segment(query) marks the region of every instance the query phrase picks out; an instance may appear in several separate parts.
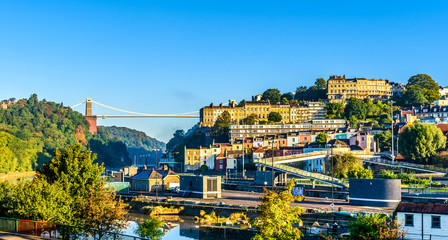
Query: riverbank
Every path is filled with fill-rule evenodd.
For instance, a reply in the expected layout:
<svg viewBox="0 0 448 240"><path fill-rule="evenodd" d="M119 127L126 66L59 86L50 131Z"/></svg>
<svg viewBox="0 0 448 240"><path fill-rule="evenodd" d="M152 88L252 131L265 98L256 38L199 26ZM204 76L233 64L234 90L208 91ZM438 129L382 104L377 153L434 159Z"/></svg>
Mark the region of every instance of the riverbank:
<svg viewBox="0 0 448 240"><path fill-rule="evenodd" d="M157 198L154 193L142 192L133 192L134 195L144 196L145 199L149 201L156 202L156 198L161 202L170 202L176 204L177 203L196 205L208 205L214 207L228 207L238 209L245 211L247 209L258 209L258 205L260 204L259 200L263 195L263 193L253 192L238 191L222 190L222 197L217 199L215 198L207 199L188 197L184 197L171 193L159 193ZM333 202L335 211L341 211L357 213L362 212L378 212L390 214L394 212L394 208L374 207L350 205L345 199L334 199L332 202L331 198L306 197L303 201L294 203L292 203L292 206L299 206L308 212L331 212L331 205Z"/></svg>
<svg viewBox="0 0 448 240"><path fill-rule="evenodd" d="M30 171L26 172L16 172L4 173L0 173L0 181L7 180L17 179L24 178L32 178L35 176L36 172L34 171Z"/></svg>

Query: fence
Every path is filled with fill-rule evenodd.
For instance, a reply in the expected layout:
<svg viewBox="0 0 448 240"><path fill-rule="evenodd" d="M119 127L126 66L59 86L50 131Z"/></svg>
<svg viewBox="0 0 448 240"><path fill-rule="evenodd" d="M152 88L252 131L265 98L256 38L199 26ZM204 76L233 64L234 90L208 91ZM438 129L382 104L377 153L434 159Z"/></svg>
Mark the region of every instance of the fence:
<svg viewBox="0 0 448 240"><path fill-rule="evenodd" d="M17 232L17 219L9 218L0 217L0 231L13 232Z"/></svg>
<svg viewBox="0 0 448 240"><path fill-rule="evenodd" d="M406 193L410 195L431 195L448 196L448 189L443 188L443 189L438 188L434 187L435 188L431 188L425 187L427 188L402 188L402 193Z"/></svg>
<svg viewBox="0 0 448 240"><path fill-rule="evenodd" d="M424 170L433 172L444 173L448 173L448 168L434 167L436 166L429 165L425 165L413 163L397 161L392 162L394 161L383 159L376 158L372 158L364 161L369 161L374 163L385 164L392 166L407 168L419 170Z"/></svg>
<svg viewBox="0 0 448 240"><path fill-rule="evenodd" d="M147 238L137 237L114 232L109 232L93 230L87 230L71 226L62 225L51 223L35 221L10 218L0 217L0 231L36 236L47 238L56 239L67 239L92 240L96 239L131 240L142 240Z"/></svg>
<svg viewBox="0 0 448 240"><path fill-rule="evenodd" d="M17 229L17 233L28 235L38 236L55 239L56 237L56 224L44 222L35 221L27 220L17 219L17 225L16 223Z"/></svg>
<svg viewBox="0 0 448 240"><path fill-rule="evenodd" d="M448 239L448 235L444 235L426 234L426 233L422 235L421 233L417 234L411 233L407 233L404 237L403 239L406 240L444 240Z"/></svg>

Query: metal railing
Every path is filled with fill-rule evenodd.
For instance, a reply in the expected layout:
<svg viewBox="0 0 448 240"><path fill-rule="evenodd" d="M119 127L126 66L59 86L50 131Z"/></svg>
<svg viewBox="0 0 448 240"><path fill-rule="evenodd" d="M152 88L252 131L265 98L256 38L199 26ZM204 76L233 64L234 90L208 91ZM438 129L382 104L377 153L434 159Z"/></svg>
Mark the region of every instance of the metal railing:
<svg viewBox="0 0 448 240"><path fill-rule="evenodd" d="M304 153L281 156L278 156L274 157L274 162L288 160L304 158L316 156L323 155L327 155L331 154L331 151L313 151L315 152Z"/></svg>
<svg viewBox="0 0 448 240"><path fill-rule="evenodd" d="M379 158L372 158L368 160L363 159L365 160L363 161L368 161L381 164L386 164L392 166L407 168L421 169L422 170L437 172L442 173L448 173L448 169L444 168L437 167L430 165L424 165L412 163L395 161L393 162L390 160L383 159Z"/></svg>
<svg viewBox="0 0 448 240"><path fill-rule="evenodd" d="M273 167L283 171L298 175L304 177L313 179L336 185L343 187L348 187L347 183L337 178L334 178L330 176L318 173L310 172L296 168L282 164L276 164L275 161ZM272 167L272 160L269 160L265 159L263 160L255 160L254 162L268 167Z"/></svg>
<svg viewBox="0 0 448 240"><path fill-rule="evenodd" d="M355 156L359 156L363 161L367 161L399 167L406 168L413 168L417 170L419 169L425 171L430 171L440 173L448 173L448 169L446 168L437 167L430 165L425 165L413 163L397 161L387 160L382 157L390 157L390 153L370 153L362 151L351 151L349 152ZM325 150L321 151L313 151L315 152L297 154L284 156L274 157L274 162L311 157L323 155L330 155L332 154L330 150Z"/></svg>
<svg viewBox="0 0 448 240"><path fill-rule="evenodd" d="M337 153L332 153L331 150L323 150L319 151L316 151L305 153L294 154L282 156L274 156L274 160L275 162L289 160L297 159L306 158L324 155L329 156L330 156ZM346 152L352 154L356 156L367 156L371 157L378 156L382 156L382 154L373 154L369 152L363 151L349 151L351 152ZM340 154L339 151L338 154Z"/></svg>

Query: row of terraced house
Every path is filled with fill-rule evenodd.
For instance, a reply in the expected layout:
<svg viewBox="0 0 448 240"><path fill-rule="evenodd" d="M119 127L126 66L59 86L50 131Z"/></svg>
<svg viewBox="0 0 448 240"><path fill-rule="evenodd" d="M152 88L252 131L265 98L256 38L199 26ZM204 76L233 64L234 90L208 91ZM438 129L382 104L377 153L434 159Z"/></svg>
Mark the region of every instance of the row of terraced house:
<svg viewBox="0 0 448 240"><path fill-rule="evenodd" d="M245 154L245 163L249 163L250 159L261 159L271 156L282 156L322 150L326 148L340 148L344 151L358 150L368 153L376 151L376 147L373 133L369 132L360 132L355 129L345 129L341 130L326 131L328 135L327 144L319 144L315 143L317 135L323 131L292 132L250 137L247 136L238 138L234 138L228 143L214 143L207 147L202 147L193 149L189 148L184 148L184 168L186 171L197 170L200 166L205 165L209 168L217 171L236 170L239 164L242 164L242 159L243 151ZM309 166L313 168L309 171L322 171L322 167L317 166L323 164L323 160L316 159L316 161L309 161Z"/></svg>

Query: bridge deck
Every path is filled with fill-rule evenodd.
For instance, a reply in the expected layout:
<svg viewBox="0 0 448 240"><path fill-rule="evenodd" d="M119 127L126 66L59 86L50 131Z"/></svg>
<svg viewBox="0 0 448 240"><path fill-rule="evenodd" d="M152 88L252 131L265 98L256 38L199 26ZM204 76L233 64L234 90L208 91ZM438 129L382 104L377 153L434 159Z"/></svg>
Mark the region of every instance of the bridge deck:
<svg viewBox="0 0 448 240"><path fill-rule="evenodd" d="M273 167L272 165L272 161L266 161L266 164L264 161L256 160L255 159L255 163L258 165L264 166L270 168L274 168L274 170L287 173L293 175L303 178L311 179L333 185L341 188L348 187L348 184L341 180L337 178L333 178L330 176L318 173L310 172L306 171L296 168L288 166L287 165L274 163Z"/></svg>
<svg viewBox="0 0 448 240"><path fill-rule="evenodd" d="M354 155L360 158L361 160L381 165L410 169L418 171L434 173L446 174L448 173L448 169L431 166L427 165L417 164L405 162L392 161L387 159L388 157L386 153L386 155L381 153L370 154L363 152L350 152ZM290 155L286 156L274 157L274 164L289 163L310 160L314 159L325 158L331 155L331 151L314 151L316 152L305 153Z"/></svg>

